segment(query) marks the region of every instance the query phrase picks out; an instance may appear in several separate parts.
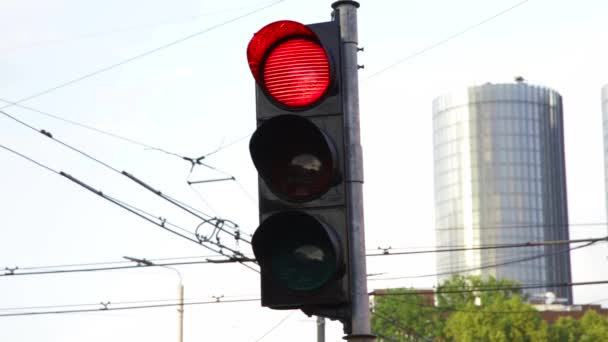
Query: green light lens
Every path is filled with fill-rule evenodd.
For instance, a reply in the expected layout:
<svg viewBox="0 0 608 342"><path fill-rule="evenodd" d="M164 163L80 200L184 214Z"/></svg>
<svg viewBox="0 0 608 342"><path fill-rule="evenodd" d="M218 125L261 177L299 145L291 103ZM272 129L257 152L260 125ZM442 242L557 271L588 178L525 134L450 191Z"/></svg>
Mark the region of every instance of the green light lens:
<svg viewBox="0 0 608 342"><path fill-rule="evenodd" d="M272 272L276 278L284 284L288 289L296 291L306 291L318 289L324 285L336 272L335 257L333 250L329 245L318 245L310 243L303 243L300 241L291 241L292 243L285 244L276 250L271 261Z"/></svg>

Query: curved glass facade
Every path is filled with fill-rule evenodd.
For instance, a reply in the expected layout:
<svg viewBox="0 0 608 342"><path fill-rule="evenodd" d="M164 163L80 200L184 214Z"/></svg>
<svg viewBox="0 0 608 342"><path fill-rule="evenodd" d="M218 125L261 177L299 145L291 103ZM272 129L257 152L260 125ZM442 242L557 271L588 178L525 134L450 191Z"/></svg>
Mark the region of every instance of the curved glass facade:
<svg viewBox="0 0 608 342"><path fill-rule="evenodd" d="M603 127L604 149L604 159L605 169L604 169L606 196L607 216L608 218L608 84L602 88L602 101L603 123Z"/></svg>
<svg viewBox="0 0 608 342"><path fill-rule="evenodd" d="M471 247L482 245L507 244L549 240L569 239L563 137L562 102L559 93L547 88L518 83L513 84L487 84L470 88L436 98L433 103L436 240L438 248L458 246ZM453 273L481 275L512 279L526 285L539 285L570 282L571 277L568 245L476 250L437 253L437 265L440 282L450 277ZM571 289L564 287L547 287L524 291L531 295L541 295L548 291L554 292L558 298L565 298L571 303Z"/></svg>

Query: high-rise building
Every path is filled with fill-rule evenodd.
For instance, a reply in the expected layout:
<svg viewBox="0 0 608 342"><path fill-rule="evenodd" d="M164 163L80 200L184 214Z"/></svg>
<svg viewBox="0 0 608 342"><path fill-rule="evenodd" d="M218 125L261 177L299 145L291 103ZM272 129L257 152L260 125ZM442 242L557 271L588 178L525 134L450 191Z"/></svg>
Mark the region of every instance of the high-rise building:
<svg viewBox="0 0 608 342"><path fill-rule="evenodd" d="M458 246L467 247L521 243L535 241L565 240L569 239L561 96L554 90L544 87L528 85L520 78L513 84L487 84L471 87L435 98L433 104L434 142L434 167L436 238L438 248ZM471 274L516 280L524 285L540 285L571 282L569 245L531 247L470 250L437 253L437 266L440 282L455 274ZM571 287L546 286L541 288L523 290L532 297L542 296L550 290L567 303L572 303Z"/></svg>
<svg viewBox="0 0 608 342"><path fill-rule="evenodd" d="M605 181L605 189L607 218L608 216L608 84L602 88L602 101L603 123L604 150L604 163L605 167L604 171Z"/></svg>

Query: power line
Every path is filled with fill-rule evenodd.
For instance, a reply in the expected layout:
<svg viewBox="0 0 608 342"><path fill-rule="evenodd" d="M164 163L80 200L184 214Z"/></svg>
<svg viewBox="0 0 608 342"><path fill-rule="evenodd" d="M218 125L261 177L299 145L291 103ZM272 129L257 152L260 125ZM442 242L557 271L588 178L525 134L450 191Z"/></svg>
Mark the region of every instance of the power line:
<svg viewBox="0 0 608 342"><path fill-rule="evenodd" d="M181 43L231 23L254 14L283 2L287 0L278 0L269 4L243 14L218 24L178 39L153 49L144 52L129 58L97 70L63 83L23 98L17 101L11 101L11 103L19 104L68 86L94 76L113 69L157 52ZM13 106L13 104L0 107L0 110Z"/></svg>
<svg viewBox="0 0 608 342"><path fill-rule="evenodd" d="M236 254L234 255L243 254L233 250L213 241L206 241L220 248L219 250L213 248L208 246L201 241L190 237L169 228L168 226L175 227L191 234L193 233L169 222L165 219L148 213L134 206L128 204L103 193L102 191L96 189L74 177L62 171L55 170L41 163L14 150L0 144L0 148L4 149L41 167L51 172L59 175L79 185L85 189L110 202L169 232L195 243L221 255L229 257L223 251L224 248L229 250ZM241 262L242 265L257 272L257 270Z"/></svg>
<svg viewBox="0 0 608 342"><path fill-rule="evenodd" d="M201 264L215 264L232 263L255 262L255 259L240 257L228 257L228 259L213 259L209 258L204 260L194 261L174 262L158 264L144 264L130 265L114 266L91 268L56 269L48 269L53 266L49 266L43 267L48 270L34 271L20 271L20 268L11 268L5 267L5 273L0 275L0 277L14 276L35 275L54 274L77 273L86 272L105 271L152 267L156 267L179 266Z"/></svg>
<svg viewBox="0 0 608 342"><path fill-rule="evenodd" d="M131 262L123 261L117 261L90 263L72 264L63 265L41 266L5 268L5 273L0 276L25 275L53 274L60 273L69 273L99 271L116 270L134 268L145 266L174 266L194 264L237 262L255 262L255 259L245 256L238 258L233 257L227 260L220 260L210 259L215 256L195 256L191 257L179 257L156 259L148 259L155 265L131 265ZM435 250L395 253L371 254L367 254L368 257L381 256L404 255L410 254L429 253L481 249L517 248L518 247L534 247L546 245L552 245L576 243L589 242L593 243L603 241L608 241L608 236L601 238L596 238L569 240L561 240L538 242L530 242L519 244L493 245L479 246L465 249L461 248L446 250ZM158 263L158 261L179 260L190 260L193 259L206 259L182 262ZM82 268L90 266L103 266L106 265L121 265L119 266L90 268ZM384 278L369 280L389 280ZM492 265L486 265L484 267L494 266ZM50 270L48 271L36 271L38 270ZM515 260L510 260L509 264Z"/></svg>
<svg viewBox="0 0 608 342"><path fill-rule="evenodd" d="M203 221L203 223L209 223L214 224L218 229L218 224L229 220L213 217L194 208L161 192L160 190L154 188L140 179L125 171L121 171L112 166L73 146L59 139L55 138L51 132L43 129L38 129L31 125L4 111L0 110L0 114L5 116L28 128L41 134L59 144L97 163L116 173L126 177L137 184L141 186L174 205ZM235 232L219 228L222 232L239 239L245 242L250 243L247 239L242 239L239 228L237 224L233 224ZM193 159L185 157L180 157L191 162L193 169L195 165L203 165L218 171L223 172L201 162L206 156ZM225 246L222 246L232 252L238 254L236 251ZM236 180L233 176L232 180Z"/></svg>
<svg viewBox="0 0 608 342"><path fill-rule="evenodd" d="M470 268L444 272L411 276L392 277L384 278L369 279L370 281L391 280L407 279L420 278L433 277L445 275L450 275L464 273L469 272L513 264L548 257L565 253L575 250L588 247L602 240L593 241L580 246L565 249L553 252L540 254L522 258L513 259L499 263L483 265L478 267L474 267Z"/></svg>
<svg viewBox="0 0 608 342"><path fill-rule="evenodd" d="M595 222L575 223L571 224L567 223L532 223L512 224L490 225L486 225L482 226L478 225L472 225L471 228L475 230L497 230L520 229L525 229L556 228L568 228L572 226L575 227L582 227L586 226L589 227L602 226L599 228L605 228L607 224L606 222ZM458 230L463 230L466 228L463 226L454 226L450 227L444 227L446 228L438 227L435 230L438 232Z"/></svg>
<svg viewBox="0 0 608 342"><path fill-rule="evenodd" d="M167 154L176 156L182 158L182 156L178 154L137 140L119 135L115 133L97 128L96 127L72 120L44 111L27 106L0 98L0 101L34 112L38 113L57 120L101 134L110 137L135 145L146 148L147 149L159 151Z"/></svg>
<svg viewBox="0 0 608 342"><path fill-rule="evenodd" d="M290 316L296 312L295 310L289 313L275 325L271 328L265 333L262 336L255 340L255 342L258 342L268 335L286 321Z"/></svg>
<svg viewBox="0 0 608 342"><path fill-rule="evenodd" d="M65 310L45 311L37 311L16 313L0 314L0 317L41 315L50 314L78 313L89 312L101 312L108 311L155 308L179 306L179 303L135 306L111 307L111 302L102 302L99 304L75 304L47 306L45 308L72 307L98 305L102 304L102 308L88 309ZM464 289L435 291L434 294L461 293L486 292L495 291L511 290L552 287L570 287L608 284L608 280L602 280L600 281L578 282L523 285L515 285L511 287L487 286L480 286L473 289ZM259 298L245 299L223 300L217 298L213 301L196 301L183 303L187 305L220 304L226 303L247 302L259 301ZM427 294L428 291L411 290L402 292L377 292L375 290L367 294L371 296L394 296ZM34 308L42 308L41 306L31 307L0 308L0 310L20 310ZM128 302L118 302L113 305L119 304L149 302L154 301L132 301ZM158 301L166 301L164 300L155 300Z"/></svg>
<svg viewBox="0 0 608 342"><path fill-rule="evenodd" d="M468 293L481 292L490 292L508 290L515 290L532 289L556 287L567 287L584 286L608 284L608 280L602 280L600 281L574 282L551 283L541 284L518 285L514 285L510 287L492 286L479 286L472 289L458 289L436 290L432 293L436 294ZM390 296L413 295L423 295L428 294L428 291L415 290L411 290L400 292L377 292L374 290L368 294L370 295L377 296Z"/></svg>
<svg viewBox="0 0 608 342"><path fill-rule="evenodd" d="M398 65L421 55L464 34L512 10L528 2L530 0L524 0L519 2L514 5L503 10L497 13L458 32L443 39L420 50L416 52L406 56L387 66L373 73L366 78L365 81L377 76Z"/></svg>
<svg viewBox="0 0 608 342"><path fill-rule="evenodd" d="M394 251L411 251L429 249L435 250L436 249L459 248L467 248L471 247L466 245L460 244L456 244L429 245L415 245L396 247L391 246L387 244L385 245L389 247L381 247L381 245L376 248L367 248L366 251L369 252L373 252L382 251L382 254L386 254L385 251L389 254ZM572 227L585 226L600 226L607 226L608 222L583 222L579 223L571 223L568 225ZM488 246L498 246L502 244L489 244ZM533 227L531 224L529 228ZM481 246L485 246L487 245L479 245ZM525 243L525 241L521 243Z"/></svg>
<svg viewBox="0 0 608 342"><path fill-rule="evenodd" d="M125 310L143 309L162 308L179 306L183 304L178 303L147 305L130 306L110 307L110 302L105 303L101 302L102 307L93 309L78 309L66 310L44 311L36 311L13 313L0 313L0 317L30 316L38 315L59 314L81 313L90 312L101 312ZM183 305L186 306L225 303L254 302L259 302L259 297L254 299L245 299L223 300L188 302L184 302Z"/></svg>
<svg viewBox="0 0 608 342"><path fill-rule="evenodd" d="M131 264L132 262L122 260L124 261L106 261L98 262L80 263L76 263L56 265L35 266L25 267L17 267L14 269L25 270L32 270L55 269L59 268L82 267L93 266L116 265L120 265ZM149 261L154 262L176 260L206 259L215 257L218 255L198 255L200 256L176 257L160 258L148 259Z"/></svg>
<svg viewBox="0 0 608 342"><path fill-rule="evenodd" d="M152 28L175 24L182 24L186 20L190 21L199 19L203 17L242 10L262 5L270 3L266 0L265 2L244 6L228 8L220 10L200 13L195 15L191 15L186 17L176 18L170 21L168 20L161 22L150 23L137 25L133 25L126 27L121 27L110 30L86 33L75 37L69 37L65 39L57 39L42 41L36 41L23 44L7 48L0 49L0 51L9 52L25 48L35 47L41 45L59 44L72 41L93 38L101 36L127 32L137 30L144 28Z"/></svg>
<svg viewBox="0 0 608 342"><path fill-rule="evenodd" d="M390 248L383 249L382 253L373 254L368 254L365 256L371 257L375 256L398 255L425 254L432 253L455 252L462 251L496 249L514 248L527 247L535 247L553 245L558 245L575 243L590 242L608 241L608 236L604 236L606 237L581 239L563 240L557 240L528 242L509 244L483 245L468 247L441 248L426 250L402 252L391 252Z"/></svg>
<svg viewBox="0 0 608 342"><path fill-rule="evenodd" d="M432 339L420 333L419 333L414 329L410 327L409 328L404 326L399 322L396 319L388 317L387 315L381 314L376 310L373 314L385 321L396 327L403 332L409 334L413 334L417 337L422 339L425 341L430 342L434 341Z"/></svg>

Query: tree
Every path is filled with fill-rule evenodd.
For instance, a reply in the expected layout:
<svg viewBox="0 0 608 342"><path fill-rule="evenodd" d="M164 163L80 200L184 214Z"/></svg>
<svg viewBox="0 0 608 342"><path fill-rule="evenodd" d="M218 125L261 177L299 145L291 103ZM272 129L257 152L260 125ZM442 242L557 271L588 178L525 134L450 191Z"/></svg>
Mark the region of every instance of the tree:
<svg viewBox="0 0 608 342"><path fill-rule="evenodd" d="M547 327L535 310L521 301L521 291L516 282L508 280L498 280L491 277L485 280L477 276L454 276L437 288L437 306L425 305L424 298L420 295L412 294L412 289L399 289L387 291L386 296L375 296L375 307L372 317L372 327L381 339L388 341L423 341L427 340L442 341L509 341L513 340L530 341L538 341L547 340ZM517 312L498 315L491 311L515 311ZM481 306L474 305L480 302Z"/></svg>
<svg viewBox="0 0 608 342"><path fill-rule="evenodd" d="M388 291L382 296L376 296L374 306L371 323L373 331L377 334L380 340L393 341L413 341L434 339L436 330L433 323L438 320L438 312L431 306L425 305L424 298L420 295L413 293L413 289L394 289Z"/></svg>
<svg viewBox="0 0 608 342"><path fill-rule="evenodd" d="M487 341L491 342L516 341L548 341L548 326L541 318L539 312L531 306L522 302L518 294L506 297L501 294L493 298L489 303L478 306L472 303L467 303L464 308L456 309L448 318L445 329L446 336L451 340L458 341Z"/></svg>
<svg viewBox="0 0 608 342"><path fill-rule="evenodd" d="M583 342L608 341L608 318L600 316L595 310L588 310L579 321L570 317L560 317L550 328L549 334L550 334L551 341L562 342Z"/></svg>

